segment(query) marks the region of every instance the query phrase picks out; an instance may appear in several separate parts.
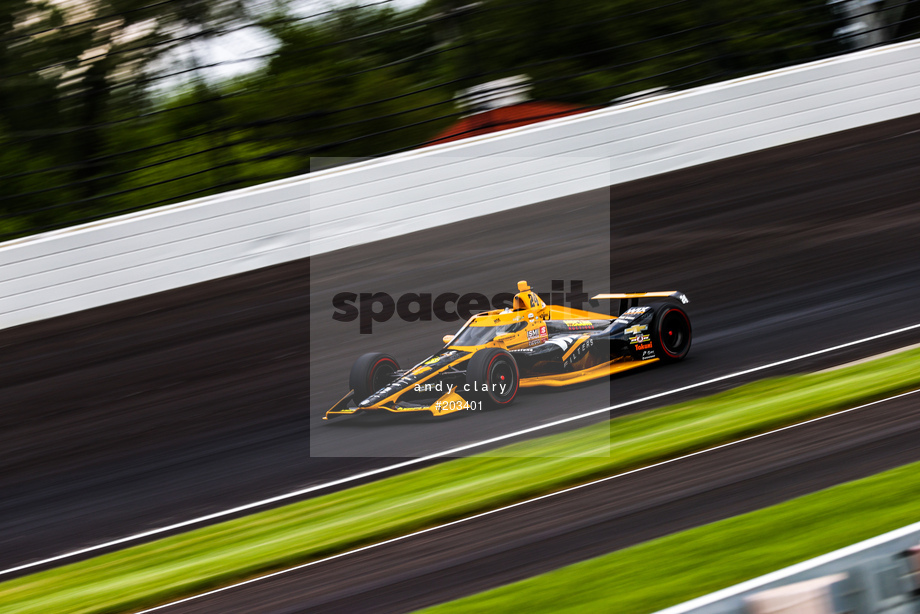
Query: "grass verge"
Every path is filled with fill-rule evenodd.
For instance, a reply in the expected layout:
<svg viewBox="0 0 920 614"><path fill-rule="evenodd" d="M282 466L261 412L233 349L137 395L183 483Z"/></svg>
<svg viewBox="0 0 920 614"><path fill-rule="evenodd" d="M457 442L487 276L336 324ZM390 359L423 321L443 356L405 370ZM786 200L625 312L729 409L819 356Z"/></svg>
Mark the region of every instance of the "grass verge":
<svg viewBox="0 0 920 614"><path fill-rule="evenodd" d="M920 463L914 463L867 478L820 491L778 505L660 538L479 594L422 610L426 614L445 614L476 612L580 613L585 612L616 612L620 614L647 614L707 594L847 546L920 520Z"/></svg>
<svg viewBox="0 0 920 614"><path fill-rule="evenodd" d="M299 563L598 477L649 464L900 392L920 387L920 350L915 350L830 372L771 379L750 384L713 396L509 446L497 452L460 459L122 550L0 584L0 611L98 613L141 608L279 568Z"/></svg>

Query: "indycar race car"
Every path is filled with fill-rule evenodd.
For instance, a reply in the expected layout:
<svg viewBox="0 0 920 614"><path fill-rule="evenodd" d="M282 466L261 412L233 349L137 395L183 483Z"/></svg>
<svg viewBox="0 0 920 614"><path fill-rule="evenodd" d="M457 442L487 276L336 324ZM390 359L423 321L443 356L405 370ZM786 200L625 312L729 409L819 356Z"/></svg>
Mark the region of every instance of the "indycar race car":
<svg viewBox="0 0 920 614"><path fill-rule="evenodd" d="M401 369L396 359L385 353L368 353L358 358L351 370L349 380L351 390L326 413L324 418L374 412L406 413L425 412L440 416L462 411L509 406L514 401L520 388L538 386L565 386L604 377L649 363L682 360L691 346L691 327L689 317L681 305L690 302L681 292L600 294L591 298L619 300L618 317L547 304L522 280L510 308L487 311L473 315L456 334L444 336L441 350L409 369ZM648 298L666 299L660 302L640 307L639 300Z"/></svg>

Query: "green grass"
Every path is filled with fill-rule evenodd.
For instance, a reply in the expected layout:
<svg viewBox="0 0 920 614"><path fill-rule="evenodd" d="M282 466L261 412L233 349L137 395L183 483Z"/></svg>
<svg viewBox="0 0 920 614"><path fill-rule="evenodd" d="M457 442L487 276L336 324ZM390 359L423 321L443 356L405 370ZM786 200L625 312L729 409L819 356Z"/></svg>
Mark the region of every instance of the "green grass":
<svg viewBox="0 0 920 614"><path fill-rule="evenodd" d="M669 458L920 386L920 350L914 350L832 372L765 380L699 400L621 418L562 434L516 444L490 454L460 459L119 551L0 584L0 612L111 612L151 605L271 570L295 564L584 481Z"/></svg>
<svg viewBox="0 0 920 614"><path fill-rule="evenodd" d="M920 462L814 493L765 509L684 531L492 590L420 611L426 614L445 614L479 612L578 613L587 612L616 612L620 614L648 614L852 544L920 520Z"/></svg>

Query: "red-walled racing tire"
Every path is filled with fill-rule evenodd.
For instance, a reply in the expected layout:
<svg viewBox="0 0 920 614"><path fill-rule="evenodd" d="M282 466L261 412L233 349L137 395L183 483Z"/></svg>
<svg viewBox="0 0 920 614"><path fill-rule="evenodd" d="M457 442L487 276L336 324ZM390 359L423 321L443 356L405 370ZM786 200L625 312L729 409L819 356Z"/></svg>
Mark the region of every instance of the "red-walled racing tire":
<svg viewBox="0 0 920 614"><path fill-rule="evenodd" d="M689 317L680 306L668 304L656 305L656 312L652 334L652 341L656 354L661 360L666 362L682 360L688 354L692 339L692 331Z"/></svg>
<svg viewBox="0 0 920 614"><path fill-rule="evenodd" d="M518 393L520 380L518 366L512 355L508 351L494 347L476 351L468 363L466 377L466 384L468 388L460 393L467 401L480 402L484 408L496 408L510 406ZM505 386L503 391L501 385Z"/></svg>
<svg viewBox="0 0 920 614"><path fill-rule="evenodd" d="M393 381L393 374L400 369L395 358L387 354L374 352L364 354L356 360L351 369L349 379L350 388L354 391L354 402L359 403Z"/></svg>

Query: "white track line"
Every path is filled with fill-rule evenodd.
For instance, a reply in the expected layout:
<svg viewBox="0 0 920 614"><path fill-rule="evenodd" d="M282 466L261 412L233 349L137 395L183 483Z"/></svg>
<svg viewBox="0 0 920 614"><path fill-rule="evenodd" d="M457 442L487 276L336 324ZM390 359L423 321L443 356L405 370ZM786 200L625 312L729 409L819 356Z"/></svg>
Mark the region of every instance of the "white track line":
<svg viewBox="0 0 920 614"><path fill-rule="evenodd" d="M462 523L581 489L655 468L678 462L717 450L726 448L778 433L849 413L872 406L918 393L918 389L843 410L770 431L681 456L581 484L460 519L397 537L268 574L202 593L141 611L135 614L145 614L260 581L344 557Z"/></svg>
<svg viewBox="0 0 920 614"><path fill-rule="evenodd" d="M674 389L565 418L428 455L412 459L272 497L146 531L6 569L0 571L0 576L106 549L195 525L301 496L321 490L423 463L501 441L543 430L610 411L634 405L749 374L891 336L920 328L920 323L808 353L699 382Z"/></svg>

